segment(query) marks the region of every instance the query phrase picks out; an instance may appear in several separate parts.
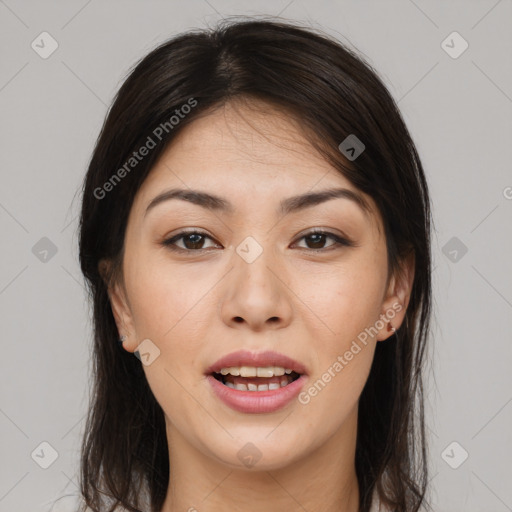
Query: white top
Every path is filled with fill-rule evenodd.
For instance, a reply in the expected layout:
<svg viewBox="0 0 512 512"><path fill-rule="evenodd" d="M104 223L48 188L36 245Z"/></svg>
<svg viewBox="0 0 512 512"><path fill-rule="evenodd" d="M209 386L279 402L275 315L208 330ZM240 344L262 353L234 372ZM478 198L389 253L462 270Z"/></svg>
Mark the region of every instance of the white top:
<svg viewBox="0 0 512 512"><path fill-rule="evenodd" d="M377 494L376 490L374 490L372 502L372 505L370 509L370 512L392 512L390 509L386 508L381 504Z"/></svg>

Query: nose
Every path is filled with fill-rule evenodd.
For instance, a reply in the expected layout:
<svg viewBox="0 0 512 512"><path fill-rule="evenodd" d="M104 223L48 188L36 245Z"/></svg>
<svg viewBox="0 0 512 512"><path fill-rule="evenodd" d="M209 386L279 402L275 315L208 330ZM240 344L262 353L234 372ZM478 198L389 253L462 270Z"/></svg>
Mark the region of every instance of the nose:
<svg viewBox="0 0 512 512"><path fill-rule="evenodd" d="M236 254L234 256L234 267L224 284L225 293L221 305L221 313L222 319L229 327L240 328L245 328L255 331L261 331L267 329L280 329L289 325L293 315L292 302L293 293L282 278L282 273L276 268L272 268L272 263L264 257L266 250L255 261L248 263Z"/></svg>

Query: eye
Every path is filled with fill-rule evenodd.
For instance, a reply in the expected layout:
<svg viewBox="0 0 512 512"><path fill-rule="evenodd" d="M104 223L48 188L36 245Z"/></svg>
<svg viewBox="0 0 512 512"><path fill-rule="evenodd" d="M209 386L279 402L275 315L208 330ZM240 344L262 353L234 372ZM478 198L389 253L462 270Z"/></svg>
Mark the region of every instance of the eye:
<svg viewBox="0 0 512 512"><path fill-rule="evenodd" d="M298 240L309 240L311 245L314 247L307 246L306 249L310 249L316 251L324 249L328 249L329 250L334 249L338 246L354 246L355 244L351 241L347 239L330 232L321 230L315 230L306 234ZM329 238L335 242L326 247L323 247L327 238Z"/></svg>
<svg viewBox="0 0 512 512"><path fill-rule="evenodd" d="M213 241L212 237L203 232L195 230L183 231L170 238L163 241L162 244L169 249L175 251L193 252L209 249L204 246L205 240L209 239ZM322 230L314 230L302 236L299 240L306 240L307 246L302 248L308 249L314 251L332 250L340 246L355 246L355 243L346 238L341 237L333 233ZM325 247L325 243L329 238L335 242ZM182 242L184 246L179 246L176 242Z"/></svg>
<svg viewBox="0 0 512 512"><path fill-rule="evenodd" d="M199 231L193 230L195 231L185 231L181 232L170 238L163 241L161 244L172 250L194 251L205 250L204 243L206 239L214 240L205 233ZM184 247L180 247L175 242L183 240Z"/></svg>

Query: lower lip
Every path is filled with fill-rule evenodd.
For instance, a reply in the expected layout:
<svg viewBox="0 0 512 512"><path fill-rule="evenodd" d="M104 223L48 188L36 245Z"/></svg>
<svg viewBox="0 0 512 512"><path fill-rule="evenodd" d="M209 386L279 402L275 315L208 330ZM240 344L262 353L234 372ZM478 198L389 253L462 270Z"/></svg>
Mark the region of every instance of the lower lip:
<svg viewBox="0 0 512 512"><path fill-rule="evenodd" d="M287 385L278 389L265 391L242 391L230 388L219 381L212 375L207 375L207 380L211 385L217 397L234 410L244 413L267 413L274 412L284 407L288 404L299 394L305 383L306 378L303 374L299 378Z"/></svg>

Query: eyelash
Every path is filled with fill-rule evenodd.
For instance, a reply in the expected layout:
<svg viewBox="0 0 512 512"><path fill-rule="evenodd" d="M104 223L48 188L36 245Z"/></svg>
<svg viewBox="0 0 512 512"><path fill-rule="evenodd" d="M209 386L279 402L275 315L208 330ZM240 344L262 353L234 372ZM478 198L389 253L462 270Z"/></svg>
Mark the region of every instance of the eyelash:
<svg viewBox="0 0 512 512"><path fill-rule="evenodd" d="M331 238L336 242L327 248L313 249L305 247L300 248L316 253L323 252L338 248L341 246L348 247L354 247L357 245L350 240L339 236L333 233L327 231L316 229L318 230L313 230L305 234L300 238L298 239L299 241L312 235L325 235L329 238ZM196 252L206 251L209 249L185 249L174 245L175 242L189 235L196 234L201 235L212 240L214 239L204 232L196 230L192 230L188 231L183 231L170 238L163 241L162 245L172 251L189 253Z"/></svg>

